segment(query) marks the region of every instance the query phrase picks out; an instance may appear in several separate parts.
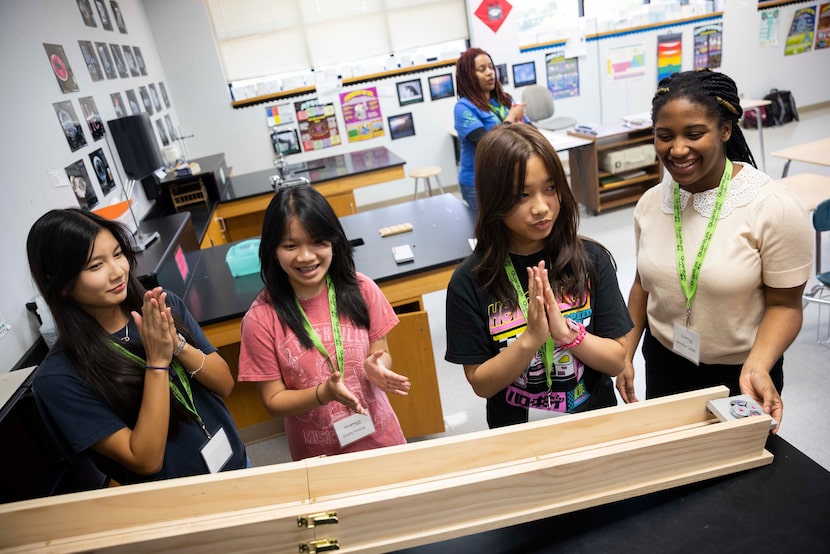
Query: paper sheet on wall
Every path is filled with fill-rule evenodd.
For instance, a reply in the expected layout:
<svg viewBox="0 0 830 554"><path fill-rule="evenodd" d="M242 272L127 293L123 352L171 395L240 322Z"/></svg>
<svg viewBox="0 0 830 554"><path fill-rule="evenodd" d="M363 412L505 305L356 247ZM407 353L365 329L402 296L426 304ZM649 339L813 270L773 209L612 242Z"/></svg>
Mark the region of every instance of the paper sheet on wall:
<svg viewBox="0 0 830 554"><path fill-rule="evenodd" d="M761 15L759 33L759 45L763 47L777 45L779 41L780 25L780 10L776 8L777 9L762 10Z"/></svg>

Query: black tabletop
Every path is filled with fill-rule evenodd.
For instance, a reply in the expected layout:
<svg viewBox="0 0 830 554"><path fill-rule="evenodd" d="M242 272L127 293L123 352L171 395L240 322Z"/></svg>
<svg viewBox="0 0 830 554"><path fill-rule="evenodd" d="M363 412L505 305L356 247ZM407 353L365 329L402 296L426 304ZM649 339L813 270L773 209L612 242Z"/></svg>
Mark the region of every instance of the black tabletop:
<svg viewBox="0 0 830 554"><path fill-rule="evenodd" d="M340 218L347 236L354 245L355 268L380 284L393 279L414 275L458 263L472 252L468 240L473 235L475 214L450 193L395 205ZM224 258L236 242L202 250L199 261L192 269L192 279L184 297L187 306L200 324L205 325L242 317L263 286L259 273L233 278ZM391 247L409 243L414 253L414 261L396 265ZM380 237L379 228L407 222L413 224L413 231L386 237Z"/></svg>
<svg viewBox="0 0 830 554"><path fill-rule="evenodd" d="M225 162L225 153L215 154L189 160L198 164L200 169L199 173L197 175L215 172L221 168ZM177 176L174 171L169 171L164 178L158 181L161 184L172 183L182 179L190 179L193 175Z"/></svg>
<svg viewBox="0 0 830 554"><path fill-rule="evenodd" d="M438 554L463 552L510 553L594 553L617 552L670 553L739 552L747 553L826 552L830 549L830 473L781 438L770 435L766 447L775 456L772 464L735 474L567 514L400 551L409 554ZM607 470L625 472L623 466Z"/></svg>
<svg viewBox="0 0 830 554"><path fill-rule="evenodd" d="M404 165L405 161L383 146L289 165L286 165L286 171L294 175L307 177L313 185L340 178ZM277 173L275 168L232 176L220 197L220 202L227 202L273 192L269 177Z"/></svg>
<svg viewBox="0 0 830 554"><path fill-rule="evenodd" d="M179 245L182 234L187 233L193 234L191 242L195 242L195 234L192 226L190 212L184 211L174 214L143 221L140 223L139 230L145 234L159 233L160 237L149 244L145 250L136 254L136 266L133 271L140 278L157 274L164 263L172 256Z"/></svg>

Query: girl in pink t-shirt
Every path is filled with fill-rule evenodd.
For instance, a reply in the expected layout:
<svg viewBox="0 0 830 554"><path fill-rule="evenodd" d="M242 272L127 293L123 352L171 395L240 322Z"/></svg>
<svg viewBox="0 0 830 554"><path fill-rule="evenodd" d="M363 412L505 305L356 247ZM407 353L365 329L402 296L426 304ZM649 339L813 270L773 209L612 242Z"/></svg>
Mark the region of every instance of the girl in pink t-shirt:
<svg viewBox="0 0 830 554"><path fill-rule="evenodd" d="M392 362L385 335L399 322L394 311L375 283L355 270L351 247L333 209L319 192L308 186L280 188L266 210L260 246L261 273L265 286L243 319L238 380L255 382L263 403L271 415L283 418L293 460L322 455L330 455L406 443L401 427L385 393L406 395L411 387L408 379L389 370Z"/></svg>

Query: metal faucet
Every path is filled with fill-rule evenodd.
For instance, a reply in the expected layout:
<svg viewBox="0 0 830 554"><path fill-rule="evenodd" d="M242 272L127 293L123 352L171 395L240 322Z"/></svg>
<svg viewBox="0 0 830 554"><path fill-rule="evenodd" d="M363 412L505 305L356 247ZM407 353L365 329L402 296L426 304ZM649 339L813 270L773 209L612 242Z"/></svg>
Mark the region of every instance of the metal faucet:
<svg viewBox="0 0 830 554"><path fill-rule="evenodd" d="M272 188L276 190L283 187L300 185L301 184L309 185L311 184L309 179L303 176L296 176L291 177L286 174L286 163L279 145L277 145L277 156L273 162L277 169L277 174L273 175L269 178Z"/></svg>

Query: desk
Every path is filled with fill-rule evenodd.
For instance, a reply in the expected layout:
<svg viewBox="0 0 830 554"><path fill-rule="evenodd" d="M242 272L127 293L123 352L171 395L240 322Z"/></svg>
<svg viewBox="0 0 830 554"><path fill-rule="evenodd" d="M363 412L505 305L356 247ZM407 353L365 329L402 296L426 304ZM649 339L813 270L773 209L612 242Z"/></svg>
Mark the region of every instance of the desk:
<svg viewBox="0 0 830 554"><path fill-rule="evenodd" d="M452 194L444 194L340 218L348 239L364 241L354 251L356 269L376 282L398 313L401 323L387 336L396 371L409 377L413 384L411 394L405 397L389 396L407 438L443 432L444 428L427 313L423 310L422 294L445 289L454 269L471 251L468 241L473 235L475 214ZM232 278L224 257L232 243L203 250L184 300L192 314L202 326L207 337L214 346L229 348L223 355L234 370L240 336L240 320L263 286L259 274ZM273 420L261 406L258 395L250 383L238 383L226 403L240 428ZM415 254L415 261L399 265L394 263L391 248L408 243ZM413 223L413 232L384 237L379 236L379 228L405 222Z"/></svg>
<svg viewBox="0 0 830 554"><path fill-rule="evenodd" d="M771 105L772 101L763 99L747 99L745 98L740 100L741 107L745 113L747 111L752 111L755 113L758 132L761 155L761 166L763 171L766 172L765 159L765 153L763 133L763 128L761 110L760 108L766 106Z"/></svg>
<svg viewBox="0 0 830 554"><path fill-rule="evenodd" d="M794 146L777 151L772 153L772 156L787 159L782 174L782 178L787 176L791 162L796 161L825 166L830 166L830 137L812 142Z"/></svg>
<svg viewBox="0 0 830 554"><path fill-rule="evenodd" d="M400 551L409 554L438 554L462 552L512 553L659 552L687 553L710 552L751 552L755 554L790 552L826 552L830 539L830 473L778 436L770 435L766 447L775 457L772 464L740 473L558 516ZM626 471L622 466L608 471Z"/></svg>
<svg viewBox="0 0 830 554"><path fill-rule="evenodd" d="M579 180L579 190L577 194L577 199L582 199L582 203L587 207L586 199L589 195L586 168L597 167L596 151L593 146L594 142L587 139L539 128L540 131L551 144L557 152L567 152L570 172L572 189L576 188L575 180Z"/></svg>
<svg viewBox="0 0 830 554"><path fill-rule="evenodd" d="M830 176L821 175L809 173L801 173L778 180L783 184L787 186L793 194L799 198L807 209L813 211L819 203L830 198Z"/></svg>
<svg viewBox="0 0 830 554"><path fill-rule="evenodd" d="M307 177L311 183L330 203L338 216L350 215L357 212L354 189L405 178L403 167L405 161L383 146L320 159L289 165L285 168L288 174ZM232 176L220 196L202 243L202 248L260 236L265 211L273 195L274 191L269 178L276 173L276 168L261 171Z"/></svg>

